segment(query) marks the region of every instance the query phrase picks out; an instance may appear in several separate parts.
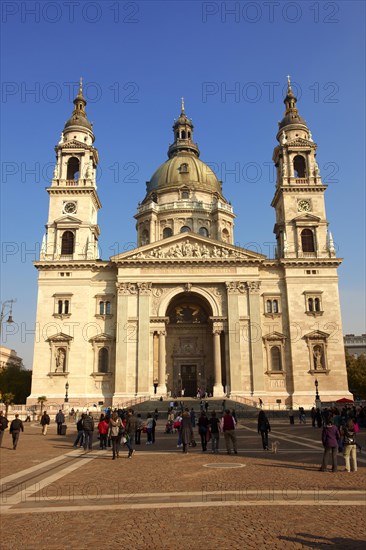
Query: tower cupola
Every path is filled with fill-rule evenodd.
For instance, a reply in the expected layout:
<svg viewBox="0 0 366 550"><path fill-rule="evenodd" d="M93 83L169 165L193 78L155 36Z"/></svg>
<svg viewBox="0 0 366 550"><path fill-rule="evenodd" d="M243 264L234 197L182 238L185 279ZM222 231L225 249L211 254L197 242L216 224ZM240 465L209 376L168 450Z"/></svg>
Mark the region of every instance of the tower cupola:
<svg viewBox="0 0 366 550"><path fill-rule="evenodd" d="M74 104L74 109L70 118L65 124L63 133L65 137L71 133L80 132L85 135L87 133L93 143L95 138L92 130L93 124L88 120L85 108L87 103L83 95L82 78L80 80L79 89L78 93L73 102ZM80 135L75 138L81 141L89 141L84 138L80 139L82 136Z"/></svg>
<svg viewBox="0 0 366 550"><path fill-rule="evenodd" d="M283 128L290 125L299 125L307 127L306 121L301 117L296 106L297 100L293 93L291 85L290 76L288 76L287 90L287 94L284 101L286 107L284 117L279 124L279 129Z"/></svg>
<svg viewBox="0 0 366 550"><path fill-rule="evenodd" d="M183 152L192 153L197 157L199 157L200 153L198 146L193 141L193 129L194 127L191 119L189 119L185 113L184 98L182 98L181 113L178 119L173 122L174 143L169 146L168 153L168 157L171 158L174 156Z"/></svg>

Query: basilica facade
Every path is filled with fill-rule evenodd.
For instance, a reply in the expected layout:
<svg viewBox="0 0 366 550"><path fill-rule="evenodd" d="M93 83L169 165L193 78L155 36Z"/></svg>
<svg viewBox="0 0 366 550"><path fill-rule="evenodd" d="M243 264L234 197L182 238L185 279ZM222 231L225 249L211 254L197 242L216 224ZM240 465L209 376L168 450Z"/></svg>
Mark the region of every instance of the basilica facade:
<svg viewBox="0 0 366 550"><path fill-rule="evenodd" d="M152 176L136 212L137 248L102 261L98 255L98 211L101 207L96 184L98 157L92 125L87 118L82 87L74 101L74 112L66 123L57 147L54 176L49 187L49 213L39 261L35 263L39 275L37 325L48 329L35 343L32 388L28 403L34 403L40 395L46 395L49 402L62 403L67 386L70 407L96 403L115 406L131 398L185 394L194 396L200 387L216 397L242 397L276 406L313 406L317 381L323 401L332 401L348 395L338 287L337 269L341 262L336 254L325 211L324 196L327 186L323 184L316 158L317 148L307 124L298 112L296 99L288 82L284 119L279 124L273 156L277 176L272 204L275 214L276 258L272 259L234 245L234 212L215 173L200 158L200 152L193 138L194 127L182 104L181 114L173 126L173 143L169 146L168 158Z"/></svg>

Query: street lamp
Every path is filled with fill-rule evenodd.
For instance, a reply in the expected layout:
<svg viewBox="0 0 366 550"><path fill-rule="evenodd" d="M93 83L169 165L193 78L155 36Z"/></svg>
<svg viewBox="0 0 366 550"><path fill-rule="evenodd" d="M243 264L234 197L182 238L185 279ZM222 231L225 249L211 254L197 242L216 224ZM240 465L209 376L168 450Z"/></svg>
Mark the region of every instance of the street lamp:
<svg viewBox="0 0 366 550"><path fill-rule="evenodd" d="M7 324L11 324L14 322L12 316L12 307L14 302L15 304L16 300L17 299L10 299L12 300L7 300L2 303L0 318L0 336L2 332L2 325L5 314L5 309L10 303L10 307L9 316L7 320Z"/></svg>
<svg viewBox="0 0 366 550"><path fill-rule="evenodd" d="M65 400L64 398L65 403L68 403L68 396L69 384L70 383L66 382L65 387Z"/></svg>
<svg viewBox="0 0 366 550"><path fill-rule="evenodd" d="M316 393L315 399L316 407L319 408L320 402L320 397L318 391L318 389L319 383L317 379L315 379L315 383Z"/></svg>

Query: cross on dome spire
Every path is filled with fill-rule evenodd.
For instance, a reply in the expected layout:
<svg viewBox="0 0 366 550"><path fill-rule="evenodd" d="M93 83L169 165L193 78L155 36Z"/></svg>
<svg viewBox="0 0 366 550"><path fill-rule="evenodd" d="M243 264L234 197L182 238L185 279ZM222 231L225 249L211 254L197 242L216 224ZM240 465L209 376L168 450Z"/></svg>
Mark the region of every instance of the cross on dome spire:
<svg viewBox="0 0 366 550"><path fill-rule="evenodd" d="M184 97L182 97L181 100L181 112L184 113L185 109L184 101Z"/></svg>

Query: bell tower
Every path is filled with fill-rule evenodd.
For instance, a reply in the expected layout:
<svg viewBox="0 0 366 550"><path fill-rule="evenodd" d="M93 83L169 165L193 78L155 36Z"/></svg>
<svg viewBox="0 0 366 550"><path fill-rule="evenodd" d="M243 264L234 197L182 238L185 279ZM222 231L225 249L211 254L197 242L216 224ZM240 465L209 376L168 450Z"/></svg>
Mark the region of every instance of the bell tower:
<svg viewBox="0 0 366 550"><path fill-rule="evenodd" d="M279 129L276 137L279 143L274 149L273 158L276 169L276 189L272 204L276 211L276 223L274 229L277 242L277 258L328 258L335 257L335 251L332 237L328 230L324 200L324 193L327 187L322 182L316 156L317 145L313 141L311 133L306 122L300 115L296 106L297 100L292 91L290 77L288 76L287 94L284 102L286 107L284 117L279 124Z"/></svg>
<svg viewBox="0 0 366 550"><path fill-rule="evenodd" d="M93 260L98 258L98 239L100 232L97 222L97 212L102 207L97 194L96 177L96 169L99 161L98 152L93 146L95 138L85 111L86 101L83 95L82 82L80 78L79 92L74 100L74 109L70 119L66 122L58 144L55 148L56 156L56 163L51 186L46 189L50 198L48 219L41 249L40 260L46 261L59 260Z"/></svg>

